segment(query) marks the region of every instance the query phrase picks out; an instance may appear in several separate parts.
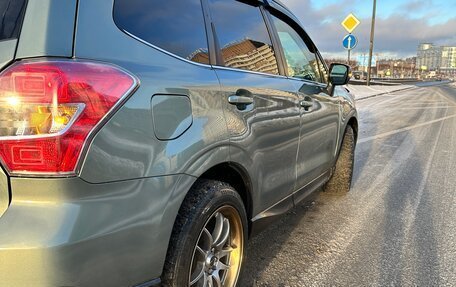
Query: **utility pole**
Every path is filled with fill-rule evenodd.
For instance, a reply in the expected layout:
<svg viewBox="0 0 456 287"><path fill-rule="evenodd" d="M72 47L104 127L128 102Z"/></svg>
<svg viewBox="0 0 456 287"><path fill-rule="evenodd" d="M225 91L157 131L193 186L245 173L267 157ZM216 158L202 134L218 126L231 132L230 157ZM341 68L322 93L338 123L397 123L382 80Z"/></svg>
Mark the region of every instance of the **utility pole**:
<svg viewBox="0 0 456 287"><path fill-rule="evenodd" d="M373 10L371 27L370 44L369 57L368 66L367 85L368 87L370 84L371 79L372 53L373 55L374 41L375 24L376 10L376 0L373 0Z"/></svg>

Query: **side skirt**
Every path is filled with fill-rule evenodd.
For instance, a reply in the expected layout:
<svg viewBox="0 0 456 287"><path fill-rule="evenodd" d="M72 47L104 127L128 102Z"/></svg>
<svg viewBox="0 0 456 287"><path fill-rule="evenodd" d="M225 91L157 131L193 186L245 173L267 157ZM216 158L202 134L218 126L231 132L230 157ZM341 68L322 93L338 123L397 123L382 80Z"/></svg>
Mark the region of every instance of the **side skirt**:
<svg viewBox="0 0 456 287"><path fill-rule="evenodd" d="M252 220L252 226L250 235L251 237L256 235L265 229L270 225L280 218L280 216L284 214L290 210L310 195L317 190L330 179L331 175L331 170L328 170L317 178L308 184L304 187L296 191L288 196L269 208L255 216Z"/></svg>

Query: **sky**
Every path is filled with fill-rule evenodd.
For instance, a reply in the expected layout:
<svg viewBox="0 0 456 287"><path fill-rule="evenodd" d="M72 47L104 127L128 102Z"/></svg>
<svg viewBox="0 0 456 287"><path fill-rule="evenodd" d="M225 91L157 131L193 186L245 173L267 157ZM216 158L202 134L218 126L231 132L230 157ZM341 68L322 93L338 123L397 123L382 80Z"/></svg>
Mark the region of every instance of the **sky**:
<svg viewBox="0 0 456 287"><path fill-rule="evenodd" d="M377 0L377 9L374 52L379 58L402 58L416 56L416 51L419 43L430 42L439 45L445 45L456 46L456 0ZM373 0L280 0L299 18L307 32L325 57L346 57L347 53L342 46L342 39L347 33L340 24L349 13L353 13L362 23L352 32L358 39L358 46L352 51L354 57L368 53L370 36L370 31Z"/></svg>

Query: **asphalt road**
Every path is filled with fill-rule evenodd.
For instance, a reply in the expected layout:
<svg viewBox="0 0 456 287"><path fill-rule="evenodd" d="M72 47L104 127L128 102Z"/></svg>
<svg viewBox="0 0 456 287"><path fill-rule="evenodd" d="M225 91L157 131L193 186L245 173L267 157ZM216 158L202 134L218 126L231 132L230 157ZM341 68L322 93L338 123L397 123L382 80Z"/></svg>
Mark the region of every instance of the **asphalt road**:
<svg viewBox="0 0 456 287"><path fill-rule="evenodd" d="M252 240L248 246L244 272L238 286L456 286L456 86L445 86L426 87L362 100L357 103L360 117L360 134L356 152L354 179L352 191L345 195L331 195L320 192L316 194L307 202L299 206Z"/></svg>

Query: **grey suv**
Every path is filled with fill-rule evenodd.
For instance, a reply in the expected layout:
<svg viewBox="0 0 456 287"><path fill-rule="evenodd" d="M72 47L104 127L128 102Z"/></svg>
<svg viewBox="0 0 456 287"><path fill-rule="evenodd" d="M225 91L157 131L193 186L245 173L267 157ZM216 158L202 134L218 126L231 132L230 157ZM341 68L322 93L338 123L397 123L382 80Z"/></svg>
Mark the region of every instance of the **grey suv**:
<svg viewBox="0 0 456 287"><path fill-rule="evenodd" d="M348 66L335 64L328 69L316 47L293 14L277 1L189 0L0 0L0 258L0 286L150 286L160 284L168 286L236 286L242 264L246 240L321 186L327 191L347 192L350 188L357 131L357 115L353 99L343 86L348 80Z"/></svg>

